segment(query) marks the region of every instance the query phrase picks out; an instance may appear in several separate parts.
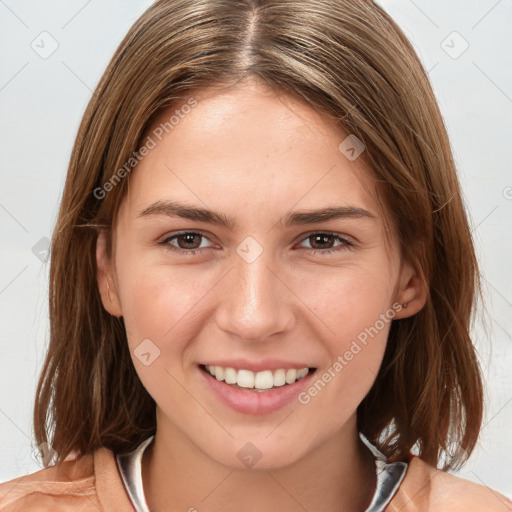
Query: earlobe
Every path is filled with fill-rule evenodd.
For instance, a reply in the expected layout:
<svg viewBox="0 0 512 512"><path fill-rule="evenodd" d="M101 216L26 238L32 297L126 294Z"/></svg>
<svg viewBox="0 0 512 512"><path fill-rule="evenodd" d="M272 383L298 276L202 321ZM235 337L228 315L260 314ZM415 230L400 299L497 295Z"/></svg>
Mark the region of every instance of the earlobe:
<svg viewBox="0 0 512 512"><path fill-rule="evenodd" d="M102 230L98 236L96 243L96 261L97 273L96 278L103 306L112 315L118 317L122 317L122 312L115 284L113 278L112 266L106 251L107 243L106 233Z"/></svg>
<svg viewBox="0 0 512 512"><path fill-rule="evenodd" d="M396 301L400 306L396 313L395 318L397 319L410 317L419 312L425 305L428 295L428 286L421 278L417 271L408 262L402 267L398 291Z"/></svg>

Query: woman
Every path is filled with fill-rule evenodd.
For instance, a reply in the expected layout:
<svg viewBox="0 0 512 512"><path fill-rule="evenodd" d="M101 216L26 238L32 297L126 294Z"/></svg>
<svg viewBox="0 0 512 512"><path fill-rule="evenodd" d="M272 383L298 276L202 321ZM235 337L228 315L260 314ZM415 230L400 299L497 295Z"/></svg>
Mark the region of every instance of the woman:
<svg viewBox="0 0 512 512"><path fill-rule="evenodd" d="M479 281L477 264L446 131L426 74L405 36L379 6L363 0L245 1L208 0L158 1L132 26L110 63L87 108L74 147L51 249L50 304L51 342L37 391L33 423L42 454L55 454L55 465L0 485L0 510L280 510L350 511L405 510L512 510L512 503L500 493L446 473L466 461L477 441L482 415L482 385L469 327Z"/></svg>

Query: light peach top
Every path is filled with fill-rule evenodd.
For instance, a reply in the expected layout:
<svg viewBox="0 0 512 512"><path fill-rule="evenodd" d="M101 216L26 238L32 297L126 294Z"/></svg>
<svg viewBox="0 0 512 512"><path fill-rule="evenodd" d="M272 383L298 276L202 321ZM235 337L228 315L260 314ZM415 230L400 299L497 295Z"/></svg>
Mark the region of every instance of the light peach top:
<svg viewBox="0 0 512 512"><path fill-rule="evenodd" d="M93 453L69 459L56 466L52 466L30 474L13 479L0 485L0 512L128 512L134 511L121 479L113 452L103 447ZM407 473L399 489L386 509L389 512L512 512L512 502L501 494L483 485L475 483L436 469L417 457L412 457Z"/></svg>

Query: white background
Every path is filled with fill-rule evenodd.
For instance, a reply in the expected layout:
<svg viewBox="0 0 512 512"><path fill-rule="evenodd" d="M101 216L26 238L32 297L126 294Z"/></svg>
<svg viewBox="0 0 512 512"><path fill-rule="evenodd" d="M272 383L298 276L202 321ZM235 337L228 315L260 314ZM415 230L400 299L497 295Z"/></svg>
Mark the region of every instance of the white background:
<svg viewBox="0 0 512 512"><path fill-rule="evenodd" d="M136 18L152 3L148 0L55 0L40 2L24 0L0 0L0 314L0 482L42 469L31 455L35 447L32 429L32 412L36 383L48 341L48 264L39 260L55 221L71 149L83 111L115 48ZM479 319L473 331L486 381L487 409L479 446L459 475L490 486L512 498L512 284L510 267L512 260L512 177L510 170L512 146L512 0L495 0L381 0L381 5L391 14L414 44L428 72L448 127L480 259L488 314L486 324ZM52 50L52 44L59 44L54 53L43 59L30 45L42 52Z"/></svg>

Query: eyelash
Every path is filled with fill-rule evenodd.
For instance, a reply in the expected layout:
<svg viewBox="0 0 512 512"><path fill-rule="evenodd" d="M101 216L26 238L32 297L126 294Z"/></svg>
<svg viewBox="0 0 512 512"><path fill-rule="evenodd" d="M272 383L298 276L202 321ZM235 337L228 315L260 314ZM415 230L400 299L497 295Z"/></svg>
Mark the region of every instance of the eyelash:
<svg viewBox="0 0 512 512"><path fill-rule="evenodd" d="M336 233L320 231L321 232L313 232L306 235L301 241L301 242L315 235L325 235L334 237L335 241L339 241L343 244L335 248L325 249L311 249L305 248L315 255L318 253L325 255L334 253L354 247L354 243L348 239ZM170 241L184 235L197 235L207 239L207 238L202 232L188 231L185 231L176 233L166 238L157 244L164 246L171 252L175 253L186 254L191 256L195 256L203 250L200 249L184 249L178 248L170 244Z"/></svg>

